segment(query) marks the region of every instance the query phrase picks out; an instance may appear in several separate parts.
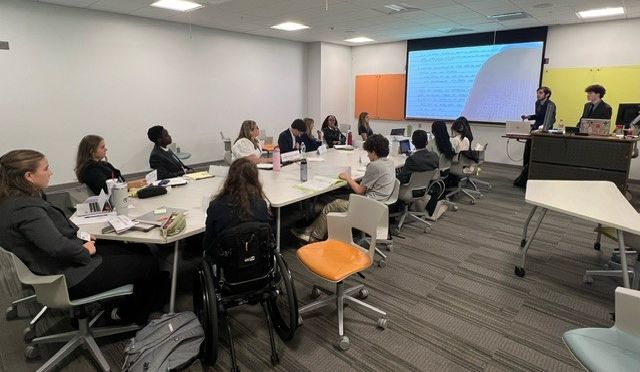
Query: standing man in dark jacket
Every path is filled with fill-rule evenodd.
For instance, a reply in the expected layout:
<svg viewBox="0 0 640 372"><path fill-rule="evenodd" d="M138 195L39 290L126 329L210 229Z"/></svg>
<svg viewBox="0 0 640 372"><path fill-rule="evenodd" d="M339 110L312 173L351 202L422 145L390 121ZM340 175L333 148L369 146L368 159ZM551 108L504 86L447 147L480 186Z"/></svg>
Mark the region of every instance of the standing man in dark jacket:
<svg viewBox="0 0 640 372"><path fill-rule="evenodd" d="M149 159L150 168L157 170L157 175L158 179L163 179L177 177L181 176L188 172L192 171L193 169L185 165L167 146L172 143L172 138L166 129L159 125L149 128L147 135L149 140L155 144Z"/></svg>

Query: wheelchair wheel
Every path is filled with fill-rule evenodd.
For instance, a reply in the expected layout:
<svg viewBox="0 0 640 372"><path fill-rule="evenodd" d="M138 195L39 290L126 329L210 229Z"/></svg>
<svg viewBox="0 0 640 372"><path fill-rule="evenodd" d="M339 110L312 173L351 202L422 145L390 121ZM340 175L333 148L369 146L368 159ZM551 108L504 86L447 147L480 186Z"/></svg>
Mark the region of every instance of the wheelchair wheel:
<svg viewBox="0 0 640 372"><path fill-rule="evenodd" d="M218 350L218 325L217 302L211 266L207 260L203 260L200 266L195 273L193 295L194 312L197 316L203 327L205 334L205 339L201 346L201 358L207 364L212 365L216 363Z"/></svg>
<svg viewBox="0 0 640 372"><path fill-rule="evenodd" d="M278 271L276 287L278 294L269 298L268 307L276 331L282 340L285 341L292 339L298 326L298 306L293 279L286 263L280 254L276 253L275 255Z"/></svg>

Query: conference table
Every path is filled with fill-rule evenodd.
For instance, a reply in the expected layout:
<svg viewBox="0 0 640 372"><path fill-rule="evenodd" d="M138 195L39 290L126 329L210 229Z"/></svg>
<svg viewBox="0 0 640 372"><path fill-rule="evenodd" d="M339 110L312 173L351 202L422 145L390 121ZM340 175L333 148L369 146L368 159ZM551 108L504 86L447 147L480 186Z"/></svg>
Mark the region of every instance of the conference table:
<svg viewBox="0 0 640 372"><path fill-rule="evenodd" d="M211 199L223 185L225 177L217 176L190 182L185 185L172 187L166 195L145 199L129 198L129 216L133 218L141 216L160 208L176 208L186 210L186 228L179 234L163 238L157 228L147 232L129 231L119 234L101 232L108 222L81 224L80 229L89 233L100 239L152 244L173 244L173 257L171 289L169 311L174 313L179 259L179 241L204 232L208 205ZM280 250L282 208L295 203L326 193L344 186L344 182L336 183L321 190L311 190L300 187L300 164L294 163L282 167L280 171L261 169L259 173L264 193L271 207L276 210L276 235L277 249ZM368 161L365 150L357 149L349 151L330 149L320 156L313 153L306 153L309 180L316 176L336 177L341 171L350 171L354 179L362 178ZM396 168L404 166L405 156L390 156Z"/></svg>
<svg viewBox="0 0 640 372"><path fill-rule="evenodd" d="M515 274L520 277L525 276L525 261L527 252L548 210L554 211L583 219L599 224L617 229L618 247L619 245L623 284L626 289L630 287L623 231L634 234L640 235L640 216L614 183L609 181L568 181L546 180L528 180L525 201L534 206L527 219L524 226L521 244L521 265L515 267ZM539 207L541 211L531 236L527 239L527 231L531 220Z"/></svg>

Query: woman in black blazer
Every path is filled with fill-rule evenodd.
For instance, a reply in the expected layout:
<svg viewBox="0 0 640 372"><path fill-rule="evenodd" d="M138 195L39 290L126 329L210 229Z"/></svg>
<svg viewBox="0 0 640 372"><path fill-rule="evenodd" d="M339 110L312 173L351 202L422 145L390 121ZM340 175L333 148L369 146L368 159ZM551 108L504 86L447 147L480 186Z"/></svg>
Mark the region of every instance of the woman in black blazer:
<svg viewBox="0 0 640 372"><path fill-rule="evenodd" d="M145 323L149 314L162 308L169 294L169 273L159 271L157 262L145 245L107 241L83 240L77 236L78 227L68 220L62 211L47 202L44 193L52 173L45 155L33 150L14 150L0 157L0 246L12 252L24 262L32 272L41 275L64 274L71 299L85 298L127 284L134 284L133 294L124 298L123 302L110 312L112 320L133 321L140 324Z"/></svg>
<svg viewBox="0 0 640 372"><path fill-rule="evenodd" d="M106 182L109 178L119 182L124 182L125 180L120 171L106 160L106 155L107 149L103 138L96 135L87 135L81 141L78 148L75 171L78 181L87 185L94 195L99 195L101 190L108 192Z"/></svg>
<svg viewBox="0 0 640 372"><path fill-rule="evenodd" d="M337 120L335 116L329 115L324 120L321 128L326 142L329 148L335 145L345 144L347 138L339 131Z"/></svg>

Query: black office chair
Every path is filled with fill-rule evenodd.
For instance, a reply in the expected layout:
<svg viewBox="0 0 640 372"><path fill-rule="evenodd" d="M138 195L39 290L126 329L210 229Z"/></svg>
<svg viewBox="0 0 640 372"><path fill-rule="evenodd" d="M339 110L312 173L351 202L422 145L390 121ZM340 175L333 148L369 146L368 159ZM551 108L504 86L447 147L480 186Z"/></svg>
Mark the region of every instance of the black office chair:
<svg viewBox="0 0 640 372"><path fill-rule="evenodd" d="M269 224L257 222L246 222L226 230L208 247L205 247L203 259L195 273L194 284L194 309L205 330L205 340L202 345L202 358L206 364L214 365L217 359L219 321L224 321L226 325L232 362L232 371L238 371L231 330L228 309L245 304L261 304L267 321L271 346L271 361L274 366L279 362L273 332L273 327L284 342L292 339L298 325L298 305L292 276L283 258L277 250Z"/></svg>

